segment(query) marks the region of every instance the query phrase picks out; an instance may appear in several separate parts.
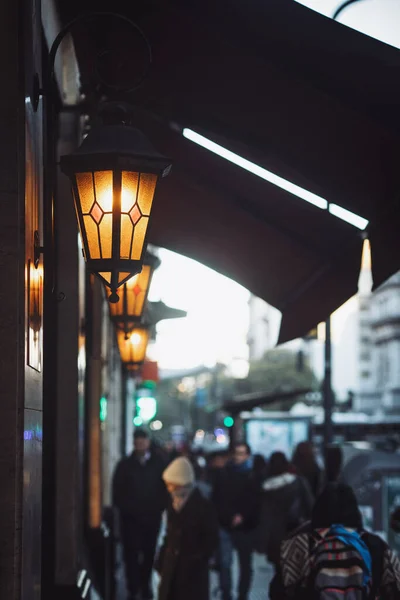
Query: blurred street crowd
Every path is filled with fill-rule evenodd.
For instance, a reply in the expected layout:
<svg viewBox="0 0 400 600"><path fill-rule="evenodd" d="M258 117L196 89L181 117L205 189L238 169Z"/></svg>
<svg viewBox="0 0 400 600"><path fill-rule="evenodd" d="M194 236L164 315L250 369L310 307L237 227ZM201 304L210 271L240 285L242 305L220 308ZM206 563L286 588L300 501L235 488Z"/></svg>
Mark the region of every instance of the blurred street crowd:
<svg viewBox="0 0 400 600"><path fill-rule="evenodd" d="M290 459L281 452L273 452L267 461L262 455L253 455L248 444L239 441L232 449L207 455L184 446L177 450L171 443L162 447L152 442L146 430L135 430L133 453L118 463L113 480L113 503L119 514L119 526L124 558L128 600L210 600L209 574L212 569L218 574L219 587L216 593L221 600L249 600L252 582L254 553L263 554L275 570L272 582L265 581L265 597L274 600L305 599L336 600L400 600L400 564L397 557L381 538L365 530L355 496L351 488L341 480L341 448L331 448L325 457L325 469L318 466L311 442L300 442ZM232 566L235 552L238 560L239 574L237 589L233 589ZM152 587L153 568L160 575L157 593ZM160 545L158 541L163 518L166 522ZM392 515L392 526L398 526L400 516Z"/></svg>

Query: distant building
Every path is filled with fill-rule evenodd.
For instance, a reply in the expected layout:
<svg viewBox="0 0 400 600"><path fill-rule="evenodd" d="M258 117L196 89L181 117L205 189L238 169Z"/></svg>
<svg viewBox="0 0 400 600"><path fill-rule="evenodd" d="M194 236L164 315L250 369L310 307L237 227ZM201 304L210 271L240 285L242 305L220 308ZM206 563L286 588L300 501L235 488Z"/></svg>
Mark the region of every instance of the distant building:
<svg viewBox="0 0 400 600"><path fill-rule="evenodd" d="M335 325L335 313L333 317L333 338L332 342L333 364L333 385L338 401L346 400L350 390L354 396L354 411L368 413L400 413L400 272L393 276L375 291L371 291L373 286L369 242L365 242L357 296L337 313L342 324L338 331ZM257 297L251 296L249 303L249 325L248 340L250 361L261 359L265 352L276 345L280 323L280 315L278 311ZM323 379L324 343L321 339L306 343L302 340L294 340L285 346L294 351L304 349L309 359L311 368L319 379Z"/></svg>
<svg viewBox="0 0 400 600"><path fill-rule="evenodd" d="M247 339L249 350L249 361L261 359L267 351L275 346L280 324L280 313L274 308L258 297L251 295L249 301L249 327Z"/></svg>
<svg viewBox="0 0 400 600"><path fill-rule="evenodd" d="M386 413L400 412L400 272L394 275L372 293L372 280L369 245L365 245L362 268L359 283L359 388L355 400L355 408L360 411L370 413L382 412Z"/></svg>

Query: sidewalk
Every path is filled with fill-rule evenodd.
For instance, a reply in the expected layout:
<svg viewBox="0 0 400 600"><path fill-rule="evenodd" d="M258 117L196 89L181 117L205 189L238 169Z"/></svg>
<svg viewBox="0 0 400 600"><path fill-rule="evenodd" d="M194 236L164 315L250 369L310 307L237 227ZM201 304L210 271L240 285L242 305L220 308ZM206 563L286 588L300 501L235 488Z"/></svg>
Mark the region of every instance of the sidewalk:
<svg viewBox="0 0 400 600"><path fill-rule="evenodd" d="M273 575L273 568L267 563L265 558L256 554L253 560L254 569L253 584L249 600L267 600L269 596L269 585ZM218 577L216 573L212 571L211 576L211 600L220 600L220 595L218 591ZM233 574L234 590L237 590L238 570L236 556L233 567Z"/></svg>
<svg viewBox="0 0 400 600"><path fill-rule="evenodd" d="M249 600L268 600L269 584L273 574L272 567L267 563L265 559L259 555L254 555L254 575L252 588ZM218 575L212 570L210 579L211 587L210 600L220 600L218 581ZM118 584L117 600L126 600L126 593L123 573L123 569L119 568L117 576ZM238 575L238 568L236 558L233 566L233 574L234 590L236 590ZM158 582L158 578L155 573L153 580L153 584L154 590L157 590Z"/></svg>

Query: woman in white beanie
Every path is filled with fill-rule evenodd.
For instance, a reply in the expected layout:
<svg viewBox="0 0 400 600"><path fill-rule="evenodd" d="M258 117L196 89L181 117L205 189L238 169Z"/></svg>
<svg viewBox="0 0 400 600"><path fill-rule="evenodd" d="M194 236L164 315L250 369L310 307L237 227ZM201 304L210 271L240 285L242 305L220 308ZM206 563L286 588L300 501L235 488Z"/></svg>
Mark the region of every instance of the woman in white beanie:
<svg viewBox="0 0 400 600"><path fill-rule="evenodd" d="M171 498L171 502L168 511L167 532L156 563L156 568L161 577L158 600L209 600L209 571L208 566L209 560L216 548L218 541L218 522L212 504L204 498L195 486L195 477L193 468L188 459L181 457L173 461L164 472L163 478Z"/></svg>

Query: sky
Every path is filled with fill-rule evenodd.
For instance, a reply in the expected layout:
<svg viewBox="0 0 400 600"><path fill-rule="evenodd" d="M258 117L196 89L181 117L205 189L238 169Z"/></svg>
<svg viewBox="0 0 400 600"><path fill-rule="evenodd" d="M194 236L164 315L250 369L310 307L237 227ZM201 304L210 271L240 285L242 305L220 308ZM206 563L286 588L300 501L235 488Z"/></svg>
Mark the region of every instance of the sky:
<svg viewBox="0 0 400 600"><path fill-rule="evenodd" d="M360 0L342 11L337 20L346 25L398 48L400 47L400 35L399 31L400 15L400 0ZM296 0L301 4L318 12L327 16L331 17L337 8L343 4L344 0Z"/></svg>
<svg viewBox="0 0 400 600"><path fill-rule="evenodd" d="M149 298L153 300L162 300L170 306L189 311L186 319L166 321L159 324L157 330L157 339L150 349L150 357L157 360L161 369L180 369L191 368L203 364L211 366L217 362L229 363L234 359L247 357L248 298L250 293L235 282L194 261L165 250L160 250L161 265L154 275ZM400 36L398 26L400 22L400 0L361 0L345 10L339 17L339 21L396 47L400 47ZM333 315L332 324L333 341L339 343L346 334L346 328L357 307L354 297ZM334 0L297 0L302 4L330 17L342 1Z"/></svg>
<svg viewBox="0 0 400 600"><path fill-rule="evenodd" d="M187 318L162 321L157 328L157 338L155 346L151 350L151 355L158 360L160 367L166 369L189 368L203 364L212 366L217 362L229 363L234 358L247 358L246 338L248 325L248 306L249 292L238 284L195 261L161 248L159 254L161 265L154 274L149 299L153 301L162 300L171 307L187 310L188 314Z"/></svg>

